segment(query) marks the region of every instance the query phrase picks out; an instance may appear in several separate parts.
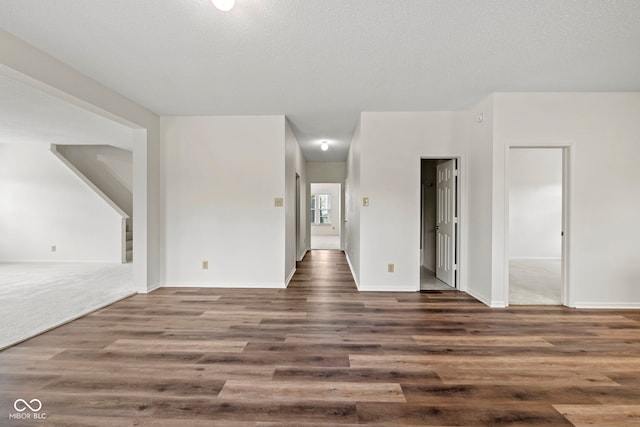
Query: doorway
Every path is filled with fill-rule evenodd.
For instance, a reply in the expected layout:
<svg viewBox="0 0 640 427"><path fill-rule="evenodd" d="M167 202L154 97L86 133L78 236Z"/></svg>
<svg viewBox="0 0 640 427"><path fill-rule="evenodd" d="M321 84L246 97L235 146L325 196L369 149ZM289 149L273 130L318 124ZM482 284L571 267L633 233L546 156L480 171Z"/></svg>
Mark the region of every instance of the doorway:
<svg viewBox="0 0 640 427"><path fill-rule="evenodd" d="M512 305L560 305L564 303L564 247L566 180L565 166L566 152L562 147L510 147L508 154L507 190L508 194L508 224L507 251L508 273L507 277L508 303Z"/></svg>
<svg viewBox="0 0 640 427"><path fill-rule="evenodd" d="M146 181L146 130L133 128L110 114L103 115L88 104L68 98L61 92L16 72L7 74L0 70L0 91L7 94L0 102L5 123L0 126L0 133L7 130L5 124L19 124L21 138L12 144L0 144L0 199L10 201L6 209L0 209L0 222L9 227L11 232L6 236L4 232L0 252L0 300L5 308L0 314L0 349L17 343L122 299L147 288L146 251L146 232L139 241L135 263L123 263L123 256L126 252L126 236L121 209L125 198L136 199L146 207L146 185L139 185L141 178ZM65 141L67 156L73 151L77 156L73 162L59 157L62 146L48 143L52 136ZM113 193L106 201L110 189L123 196L117 209ZM127 200L129 215L134 211L135 200ZM140 215L142 226L138 230L146 229L146 220ZM129 184L129 196L125 190L122 180ZM79 141L88 141L87 145L75 145ZM101 145L107 140L114 145Z"/></svg>
<svg viewBox="0 0 640 427"><path fill-rule="evenodd" d="M459 273L458 268L459 248L459 224L458 159L453 158L444 159L421 159L420 242L420 290L449 290L458 288Z"/></svg>
<svg viewBox="0 0 640 427"><path fill-rule="evenodd" d="M328 249L341 250L341 235L342 231L341 222L341 183L310 183L310 216L311 232L310 245L311 249Z"/></svg>

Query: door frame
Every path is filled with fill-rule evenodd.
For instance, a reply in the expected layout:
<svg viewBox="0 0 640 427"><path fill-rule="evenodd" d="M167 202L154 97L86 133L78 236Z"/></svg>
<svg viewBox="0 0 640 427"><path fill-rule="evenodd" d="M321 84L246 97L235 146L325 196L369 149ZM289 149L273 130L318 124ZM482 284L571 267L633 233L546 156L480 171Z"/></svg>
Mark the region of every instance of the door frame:
<svg viewBox="0 0 640 427"><path fill-rule="evenodd" d="M301 193L300 195L301 187L301 179L300 175L296 171L295 176L295 243L295 250L296 254L295 257L297 262L300 255L300 247L302 246L300 240L301 234L301 225L302 223L300 215L301 213L300 205L301 201Z"/></svg>
<svg viewBox="0 0 640 427"><path fill-rule="evenodd" d="M422 201L422 183L421 178L422 164L422 160L456 160L457 173L456 192L457 227L455 239L456 253L456 271L454 275L454 289L460 291L466 291L467 287L465 265L466 267L466 238L467 234L466 215L466 174L465 172L466 164L462 155L454 155L434 156L424 155L419 157L418 166L418 201ZM418 281L416 289L420 293L421 277L420 270L422 265L421 246L420 243L417 248L419 261L418 266ZM418 228L421 232L423 220L422 208L420 205L419 210L419 226ZM422 242L422 237L417 241Z"/></svg>
<svg viewBox="0 0 640 427"><path fill-rule="evenodd" d="M510 173L511 169L509 155L512 149L562 149L562 217L561 222L562 226L561 257L561 305L575 308L572 292L570 278L571 217L573 209L572 171L571 167L574 163L575 148L571 142L550 143L546 142L536 143L530 142L513 142L505 144L504 193L505 204L504 209L504 257L503 296L505 305L509 307L509 214L509 205Z"/></svg>
<svg viewBox="0 0 640 427"><path fill-rule="evenodd" d="M339 196L337 201L339 213L336 223L338 232L339 248L340 251L344 251L344 237L345 231L344 226L346 221L345 210L345 204L344 200L345 196L345 186L344 182L331 180L319 180L308 182L307 206L309 214L306 222L309 226L308 233L308 248L311 249L312 230L311 217L310 213L311 209L311 200L313 193L311 189L312 185L338 185L338 192Z"/></svg>

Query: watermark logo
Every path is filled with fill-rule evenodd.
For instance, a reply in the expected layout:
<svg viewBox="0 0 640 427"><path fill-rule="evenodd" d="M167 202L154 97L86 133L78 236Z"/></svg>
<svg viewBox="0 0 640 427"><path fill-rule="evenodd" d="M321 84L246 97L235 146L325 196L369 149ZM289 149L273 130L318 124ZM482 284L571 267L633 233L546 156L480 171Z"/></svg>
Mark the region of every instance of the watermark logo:
<svg viewBox="0 0 640 427"><path fill-rule="evenodd" d="M24 412L27 408L34 412L39 412L42 408L42 402L38 399L31 399L28 404L24 399L17 399L14 403L14 409L19 412ZM33 407L36 406L38 407Z"/></svg>
<svg viewBox="0 0 640 427"><path fill-rule="evenodd" d="M38 399L32 399L28 401L21 398L16 400L15 401L13 406L16 412L14 413L9 413L9 419L12 420L46 420L46 413L41 411L43 407L42 402Z"/></svg>

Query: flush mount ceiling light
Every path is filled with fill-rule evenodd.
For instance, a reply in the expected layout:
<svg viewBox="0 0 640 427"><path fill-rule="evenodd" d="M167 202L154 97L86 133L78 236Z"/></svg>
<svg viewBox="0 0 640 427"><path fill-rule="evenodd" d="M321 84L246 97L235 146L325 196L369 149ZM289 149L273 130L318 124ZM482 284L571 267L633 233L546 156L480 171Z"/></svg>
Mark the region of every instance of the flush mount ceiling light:
<svg viewBox="0 0 640 427"><path fill-rule="evenodd" d="M325 141L323 141L320 146L321 150L323 151L327 151L329 147L328 143Z"/></svg>
<svg viewBox="0 0 640 427"><path fill-rule="evenodd" d="M212 2L216 8L220 10L225 12L229 11L234 7L235 1L236 0L212 0Z"/></svg>

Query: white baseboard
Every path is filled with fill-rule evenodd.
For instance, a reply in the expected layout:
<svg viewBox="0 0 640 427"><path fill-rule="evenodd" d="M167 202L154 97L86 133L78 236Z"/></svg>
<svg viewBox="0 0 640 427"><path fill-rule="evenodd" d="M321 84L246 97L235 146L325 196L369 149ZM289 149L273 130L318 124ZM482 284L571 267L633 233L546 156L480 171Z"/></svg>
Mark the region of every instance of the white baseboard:
<svg viewBox="0 0 640 427"><path fill-rule="evenodd" d="M603 303L601 302L575 302L575 308L582 309L640 309L640 303L618 302Z"/></svg>
<svg viewBox="0 0 640 427"><path fill-rule="evenodd" d="M561 257L511 257L510 256L509 261L561 261Z"/></svg>
<svg viewBox="0 0 640 427"><path fill-rule="evenodd" d="M360 290L360 286L358 278L354 271L352 264L349 258L349 255L345 252L344 251L347 261L349 267L353 278L355 283L358 290Z"/></svg>
<svg viewBox="0 0 640 427"><path fill-rule="evenodd" d="M143 294L147 294L152 292L162 287L163 286L159 283L157 283L150 286L148 286L146 291L139 292L137 293Z"/></svg>
<svg viewBox="0 0 640 427"><path fill-rule="evenodd" d="M296 270L296 268L294 267L288 277L285 282L285 288L288 287L291 280L295 274Z"/></svg>
<svg viewBox="0 0 640 427"><path fill-rule="evenodd" d="M506 308L507 306L507 304L503 301L492 301L489 305L490 308Z"/></svg>
<svg viewBox="0 0 640 427"><path fill-rule="evenodd" d="M496 305L496 302L492 302L489 298L485 297L485 296L475 292L473 290L467 289L465 292L477 300L481 302L489 307L494 308L504 308L505 306L504 302L502 302L502 305Z"/></svg>
<svg viewBox="0 0 640 427"><path fill-rule="evenodd" d="M298 258L300 259L297 259L298 262L302 261L306 255L308 251L308 248L307 250L306 248L302 254L303 255Z"/></svg>
<svg viewBox="0 0 640 427"><path fill-rule="evenodd" d="M212 283L190 282L180 282L176 283L166 282L160 287L166 288L170 287L181 288L193 287L198 288L234 288L241 289L245 288L252 289L283 289L286 287L284 283L270 283L258 284L252 283L248 284L226 283Z"/></svg>
<svg viewBox="0 0 640 427"><path fill-rule="evenodd" d="M7 263L5 264L14 263L50 263L54 264L71 263L75 263L88 264L92 263L97 264L119 264L117 265L128 264L122 262L122 260L118 258L117 260L86 260L64 259L44 259L40 260L26 259L0 259L0 263Z"/></svg>
<svg viewBox="0 0 640 427"><path fill-rule="evenodd" d="M411 286L412 285L392 285L392 286L385 284L369 284L359 288L360 291L375 292L416 292L416 288L415 285Z"/></svg>

